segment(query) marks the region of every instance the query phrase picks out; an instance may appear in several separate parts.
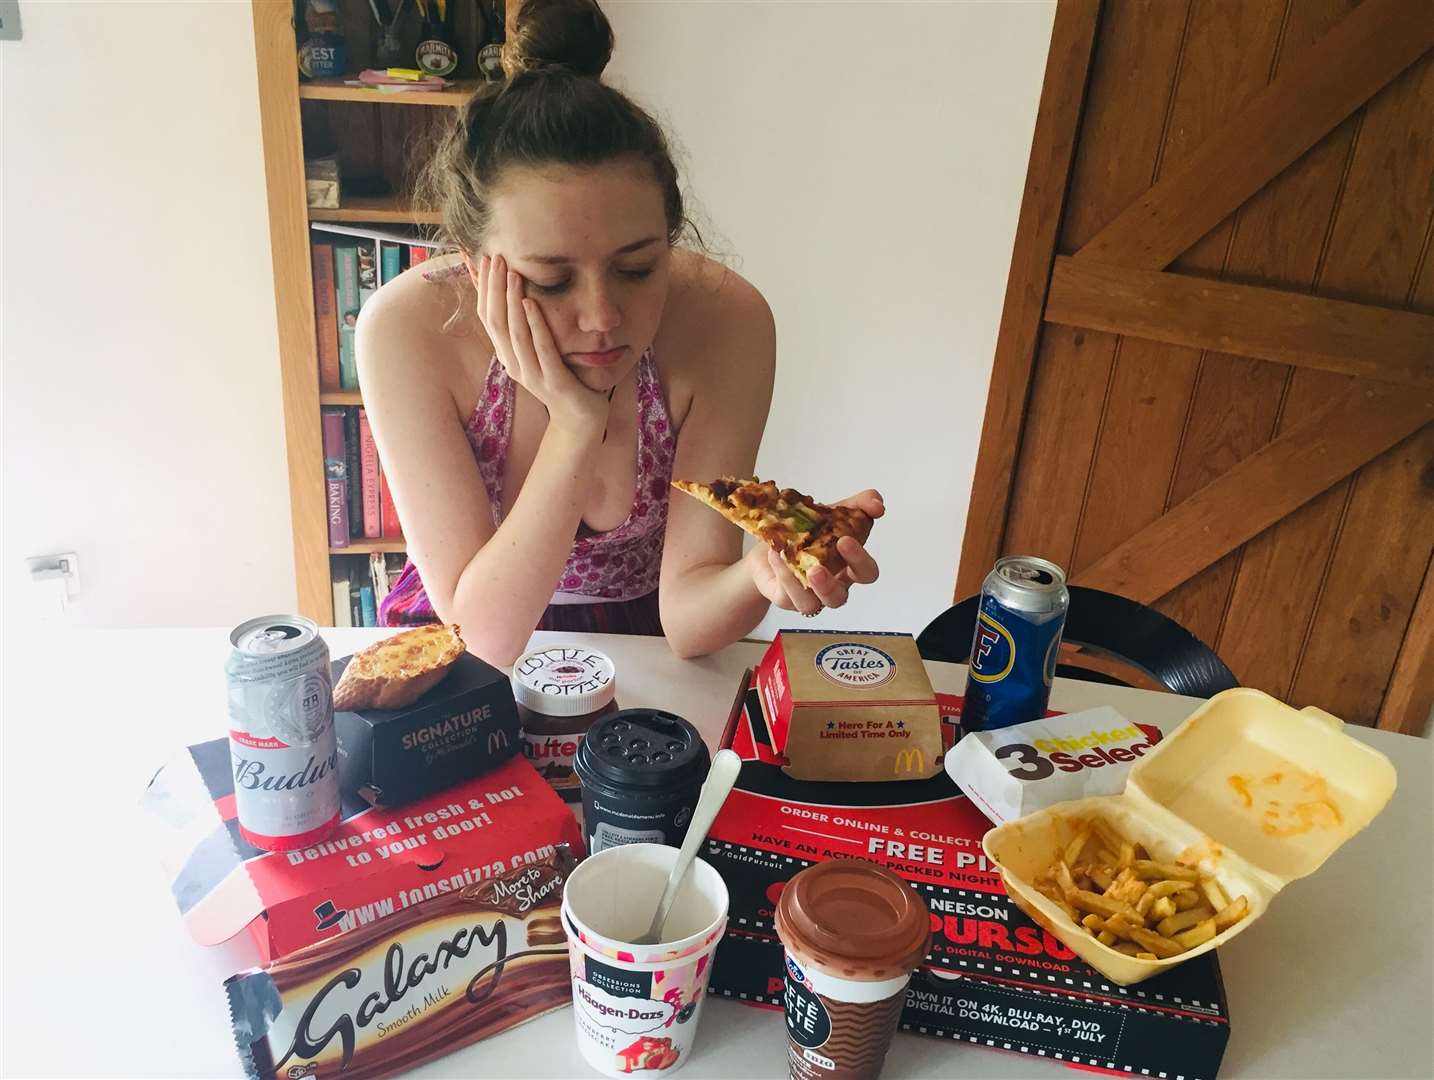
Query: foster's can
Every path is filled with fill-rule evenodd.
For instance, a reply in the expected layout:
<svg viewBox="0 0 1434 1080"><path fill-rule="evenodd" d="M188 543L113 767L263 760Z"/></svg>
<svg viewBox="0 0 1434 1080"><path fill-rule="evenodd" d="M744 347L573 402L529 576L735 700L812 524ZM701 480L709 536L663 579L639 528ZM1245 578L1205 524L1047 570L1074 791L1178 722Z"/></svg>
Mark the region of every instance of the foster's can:
<svg viewBox="0 0 1434 1080"><path fill-rule="evenodd" d="M1030 556L1010 556L1000 559L983 583L969 663L969 671L962 714L963 732L984 731L1029 722L1045 715L1069 603L1064 571L1050 561Z"/></svg>
<svg viewBox="0 0 1434 1080"><path fill-rule="evenodd" d="M334 727L329 652L313 621L297 615L271 615L247 621L230 632L231 650L226 666L230 746L237 820L242 837L256 848L279 852L307 846L324 838L340 821L340 798L336 735Z"/></svg>

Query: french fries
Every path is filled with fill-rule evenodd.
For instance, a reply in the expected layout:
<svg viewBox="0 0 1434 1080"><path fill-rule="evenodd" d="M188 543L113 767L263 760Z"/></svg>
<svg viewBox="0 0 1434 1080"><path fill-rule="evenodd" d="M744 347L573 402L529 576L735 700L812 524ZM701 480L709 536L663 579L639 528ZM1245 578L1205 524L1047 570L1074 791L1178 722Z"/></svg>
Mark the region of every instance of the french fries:
<svg viewBox="0 0 1434 1080"><path fill-rule="evenodd" d="M1249 915L1249 901L1243 894L1231 900L1219 882L1196 867L1153 859L1145 847L1122 838L1108 822L1094 818L1069 822L1069 838L1057 845L1050 868L1034 882L1036 889L1056 903L1071 920L1104 945L1124 955L1151 961L1176 957L1207 942Z"/></svg>
<svg viewBox="0 0 1434 1080"><path fill-rule="evenodd" d="M1221 932L1245 917L1248 912L1248 904L1245 896L1242 895L1215 914L1213 920L1216 931Z"/></svg>

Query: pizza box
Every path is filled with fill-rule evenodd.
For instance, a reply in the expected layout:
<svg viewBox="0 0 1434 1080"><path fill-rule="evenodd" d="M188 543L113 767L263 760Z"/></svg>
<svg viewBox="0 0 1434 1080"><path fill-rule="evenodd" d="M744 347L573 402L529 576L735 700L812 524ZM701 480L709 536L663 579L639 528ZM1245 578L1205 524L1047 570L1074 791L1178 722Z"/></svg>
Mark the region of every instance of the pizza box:
<svg viewBox="0 0 1434 1080"><path fill-rule="evenodd" d="M709 833L703 857L720 872L730 892L729 928L714 956L711 991L760 1007L781 1007L784 955L773 924L774 907L787 881L804 867L831 858L860 857L886 865L911 883L927 902L932 914L933 948L908 989L901 1031L1128 1074L1204 1080L1215 1076L1229 1036L1229 1020L1216 954L1208 953L1137 988L1121 987L1083 962L1069 946L1031 919L1007 895L996 867L980 846L990 824L943 770L929 779L876 784L801 781L783 771L750 679L744 679L721 743L744 759L736 786ZM961 699L939 694L945 730L955 736Z"/></svg>
<svg viewBox="0 0 1434 1080"><path fill-rule="evenodd" d="M397 808L374 808L352 788L341 789L341 822L325 840L297 851L267 852L247 844L238 831L228 739L193 745L154 775L143 800L156 825L154 836L183 924L197 943L214 946L248 929L266 964L304 947L390 917L428 899L552 855L563 842L579 857L583 850L578 824L566 805L520 755L484 775Z"/></svg>

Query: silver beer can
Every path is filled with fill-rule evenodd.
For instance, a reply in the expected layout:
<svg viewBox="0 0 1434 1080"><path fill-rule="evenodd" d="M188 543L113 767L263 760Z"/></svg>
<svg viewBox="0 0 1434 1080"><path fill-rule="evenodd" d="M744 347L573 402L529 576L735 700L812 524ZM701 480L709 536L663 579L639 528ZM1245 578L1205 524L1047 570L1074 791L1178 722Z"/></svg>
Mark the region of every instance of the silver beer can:
<svg viewBox="0 0 1434 1080"><path fill-rule="evenodd" d="M333 718L329 651L314 622L298 615L271 615L245 621L230 633L231 648L226 667L230 746L237 820L242 837L259 850L282 851L308 846L324 838L339 823L340 799L337 747Z"/></svg>

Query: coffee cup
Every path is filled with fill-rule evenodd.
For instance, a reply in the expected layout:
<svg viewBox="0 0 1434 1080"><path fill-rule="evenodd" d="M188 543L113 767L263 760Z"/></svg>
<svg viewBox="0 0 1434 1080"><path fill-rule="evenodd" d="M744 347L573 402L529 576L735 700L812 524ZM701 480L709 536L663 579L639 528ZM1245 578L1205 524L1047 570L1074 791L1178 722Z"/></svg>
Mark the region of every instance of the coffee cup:
<svg viewBox="0 0 1434 1080"><path fill-rule="evenodd" d="M789 1064L791 1080L874 1080L879 1074L905 1002L905 993L910 977L930 950L930 910L910 885L886 868L860 859L839 859L810 866L789 880L779 899L774 923L784 947L784 1009L789 1040Z"/></svg>

